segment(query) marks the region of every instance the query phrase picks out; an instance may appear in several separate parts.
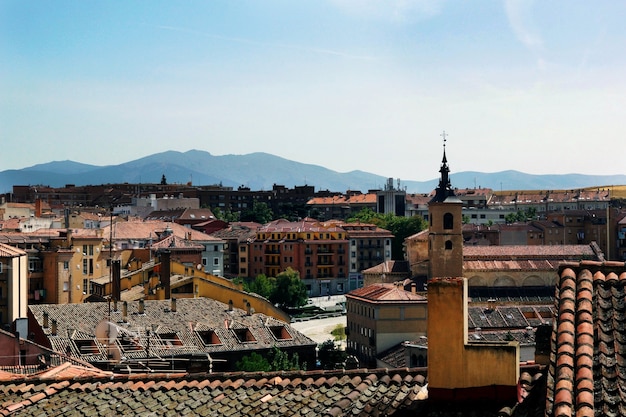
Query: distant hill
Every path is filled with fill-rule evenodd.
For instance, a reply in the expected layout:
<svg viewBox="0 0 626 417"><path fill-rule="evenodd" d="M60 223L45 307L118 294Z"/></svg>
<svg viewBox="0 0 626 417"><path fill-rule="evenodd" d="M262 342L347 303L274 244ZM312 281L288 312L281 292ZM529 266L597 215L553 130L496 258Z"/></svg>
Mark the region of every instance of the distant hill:
<svg viewBox="0 0 626 417"><path fill-rule="evenodd" d="M206 151L192 150L185 152L169 151L155 154L119 165L97 166L70 161L56 161L17 170L0 171L0 193L11 192L13 185L44 185L54 187L61 187L67 184L82 185L94 185L112 183L159 183L163 174L170 184L191 182L195 185L212 185L219 184L236 188L243 185L253 190L270 190L274 184L283 185L290 188L307 184L314 186L316 190L326 190L342 192L349 190L366 190L383 188L388 178L361 171L341 173L316 165L299 163L265 153L254 153L243 155L233 155L215 156ZM607 176L575 174L557 175L533 175L515 171L488 173L468 171L450 174L452 183L457 188L483 187L498 190L524 190L573 189L607 185L626 184L626 175L612 175ZM428 193L437 186L438 178L427 181L402 181L400 185L410 193Z"/></svg>

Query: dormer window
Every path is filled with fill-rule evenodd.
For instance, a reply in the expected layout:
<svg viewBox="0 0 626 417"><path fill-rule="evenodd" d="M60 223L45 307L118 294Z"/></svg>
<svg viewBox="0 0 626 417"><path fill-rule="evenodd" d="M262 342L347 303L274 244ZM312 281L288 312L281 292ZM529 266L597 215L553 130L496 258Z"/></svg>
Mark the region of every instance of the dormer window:
<svg viewBox="0 0 626 417"><path fill-rule="evenodd" d="M142 350L142 346L140 345L138 340L132 337L127 335L123 335L123 336L116 338L123 352L129 352Z"/></svg>
<svg viewBox="0 0 626 417"><path fill-rule="evenodd" d="M273 335L277 340L291 340L292 338L291 334L288 331L285 327L285 326L280 325L278 326L270 326L269 329Z"/></svg>
<svg viewBox="0 0 626 417"><path fill-rule="evenodd" d="M197 331L198 336L200 337L205 346L216 345L221 345L222 343L220 339L214 330L206 330L202 331Z"/></svg>
<svg viewBox="0 0 626 417"><path fill-rule="evenodd" d="M76 348L81 355L91 355L100 354L99 349L95 343L93 339L74 339L73 341Z"/></svg>
<svg viewBox="0 0 626 417"><path fill-rule="evenodd" d="M236 329L232 329L237 339L240 343L255 342L256 342L256 339L252 334L248 328L240 328Z"/></svg>
<svg viewBox="0 0 626 417"><path fill-rule="evenodd" d="M181 346L184 344L175 332L167 332L165 333L159 333L158 335L164 345L171 346Z"/></svg>

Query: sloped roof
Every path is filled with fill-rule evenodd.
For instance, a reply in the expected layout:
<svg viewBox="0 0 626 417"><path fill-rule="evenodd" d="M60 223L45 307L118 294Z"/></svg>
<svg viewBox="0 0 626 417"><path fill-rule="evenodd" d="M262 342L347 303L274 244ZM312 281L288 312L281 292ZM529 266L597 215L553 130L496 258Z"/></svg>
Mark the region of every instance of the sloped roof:
<svg viewBox="0 0 626 417"><path fill-rule="evenodd" d="M18 248L1 243L0 244L0 257L5 258L9 258L21 256L25 256L26 252Z"/></svg>
<svg viewBox="0 0 626 417"><path fill-rule="evenodd" d="M463 246L463 253L464 259L468 260L472 258L490 258L503 257L521 259L545 259L554 258L576 260L586 259L593 260L599 259L591 245L586 245L513 245L491 246Z"/></svg>
<svg viewBox="0 0 626 417"><path fill-rule="evenodd" d="M35 415L39 416L68 415L79 410L81 415L103 416L116 415L190 415L243 417L274 416L386 416L418 409L425 398L425 378L415 370L401 369L352 370L264 373L162 374L137 374L130 376L87 377L74 380L68 376L46 383L33 379L28 379L0 382L0 415Z"/></svg>
<svg viewBox="0 0 626 417"><path fill-rule="evenodd" d="M136 221L118 222L113 225L113 240L135 239L144 240L155 239L158 234L163 232L169 228L173 234L180 238L185 238L194 241L199 241L203 242L210 241L222 241L219 239L194 229L172 222L153 220L147 221ZM102 236L108 238L110 234L110 224L102 229Z"/></svg>
<svg viewBox="0 0 626 417"><path fill-rule="evenodd" d="M315 345L315 342L299 332L286 323L260 313L248 315L246 311L238 309L229 310L228 305L208 298L199 297L176 299L176 311L171 311L171 300L145 300L144 305L144 314L139 314L139 302L128 303L127 315L125 322L121 305L117 309L111 308L110 314L108 303L91 303L58 305L54 304L29 305L30 311L50 342L52 349L58 352L71 351L74 356L91 363L107 360L107 348L102 341L96 338L95 329L102 320L106 319L117 325L120 333L132 334L137 341L138 349L124 354L128 359L143 359L147 354L148 336L144 329L155 326L157 334L168 334L175 333L182 344L173 347L166 342L153 338L150 347L150 353L167 357L177 350L181 353L194 352L215 353L239 351L243 353L261 349ZM213 331L222 343L205 345L197 333L203 331ZM83 354L72 340L90 340L94 342L94 350ZM284 326L292 338L275 339L270 326ZM249 329L255 340L242 343L235 334L235 329ZM48 314L50 323L53 319L57 321L57 334L53 335L50 327L44 329L44 312Z"/></svg>
<svg viewBox="0 0 626 417"><path fill-rule="evenodd" d="M626 414L626 399L623 389L626 385L626 327L626 310L623 303L626 298L626 264L622 262L583 262L561 265L556 292L556 305L558 312L551 340L552 349L547 382L546 416L574 415L579 416L614 416Z"/></svg>
<svg viewBox="0 0 626 417"><path fill-rule="evenodd" d="M377 283L351 291L346 296L350 298L358 298L371 301L425 301L427 297L408 291L404 290L404 288L395 284L387 283Z"/></svg>
<svg viewBox="0 0 626 417"><path fill-rule="evenodd" d="M377 195L374 193L368 193L366 194L360 194L340 195L321 197L315 197L310 199L306 204L309 205L345 205L349 206L351 204L376 204L377 199Z"/></svg>
<svg viewBox="0 0 626 417"><path fill-rule="evenodd" d="M385 274L389 273L394 274L409 274L406 276L410 276L410 266L408 261L393 260L388 260L384 262L370 268L366 269L361 272L364 274Z"/></svg>

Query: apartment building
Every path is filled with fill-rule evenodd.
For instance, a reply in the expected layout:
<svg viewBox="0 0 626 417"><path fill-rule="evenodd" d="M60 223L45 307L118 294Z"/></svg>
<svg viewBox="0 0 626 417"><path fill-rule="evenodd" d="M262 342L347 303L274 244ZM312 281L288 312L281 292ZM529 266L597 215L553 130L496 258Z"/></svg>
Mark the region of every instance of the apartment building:
<svg viewBox="0 0 626 417"><path fill-rule="evenodd" d="M247 277L255 277L260 274L274 276L290 267L300 272L300 276L304 281L311 296L320 296L344 293L363 285L362 271L387 260L391 259L391 242L393 235L388 231L371 224L353 223L346 223L338 221L322 222L307 218L298 222L290 222L286 220L276 220L258 229L254 240L246 243L245 247L240 246L240 260L245 252L248 257Z"/></svg>
<svg viewBox="0 0 626 417"><path fill-rule="evenodd" d="M345 230L333 224L325 224L308 218L298 222L290 222L286 220L279 220L273 221L262 227L257 231L255 240L249 244L249 277L255 277L260 274L268 276L275 276L289 267L299 271L310 296L321 296L345 292L347 287L347 278L348 274L347 263L348 242Z"/></svg>

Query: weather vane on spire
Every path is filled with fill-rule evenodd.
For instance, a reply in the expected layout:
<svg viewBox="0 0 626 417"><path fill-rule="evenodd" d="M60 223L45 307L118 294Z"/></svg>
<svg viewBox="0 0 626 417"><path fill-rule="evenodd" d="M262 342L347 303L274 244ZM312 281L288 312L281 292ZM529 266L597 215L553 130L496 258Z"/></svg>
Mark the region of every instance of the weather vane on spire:
<svg viewBox="0 0 626 417"><path fill-rule="evenodd" d="M447 141L446 137L448 136L445 131L445 129L442 134L440 136L444 137L443 138L443 145L445 149L446 143L446 139Z"/></svg>

